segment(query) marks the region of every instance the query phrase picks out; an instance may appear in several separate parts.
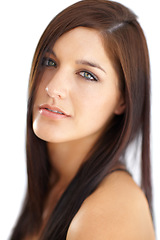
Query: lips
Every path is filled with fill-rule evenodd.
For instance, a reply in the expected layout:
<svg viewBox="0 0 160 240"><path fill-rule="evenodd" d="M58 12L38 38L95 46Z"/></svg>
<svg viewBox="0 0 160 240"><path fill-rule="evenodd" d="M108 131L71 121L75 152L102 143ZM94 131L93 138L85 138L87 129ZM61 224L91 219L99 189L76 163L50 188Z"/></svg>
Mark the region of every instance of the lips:
<svg viewBox="0 0 160 240"><path fill-rule="evenodd" d="M46 110L50 112L51 113L58 114L56 115L61 115L69 117L71 116L69 115L63 110L62 109L55 106L51 106L47 104L43 104L41 105L40 105L39 109L42 110Z"/></svg>
<svg viewBox="0 0 160 240"><path fill-rule="evenodd" d="M60 114L65 115L64 113L56 110L48 109L50 108L44 108L47 110L51 112Z"/></svg>

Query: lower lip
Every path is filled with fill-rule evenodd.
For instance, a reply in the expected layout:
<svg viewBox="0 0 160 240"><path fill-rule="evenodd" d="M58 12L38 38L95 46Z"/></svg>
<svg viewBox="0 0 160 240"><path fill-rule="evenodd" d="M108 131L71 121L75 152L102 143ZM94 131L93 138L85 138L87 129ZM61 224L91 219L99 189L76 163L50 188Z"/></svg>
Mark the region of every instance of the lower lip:
<svg viewBox="0 0 160 240"><path fill-rule="evenodd" d="M41 115L52 119L54 120L68 118L69 116L57 113L49 111L50 110L44 109L40 109L39 111Z"/></svg>

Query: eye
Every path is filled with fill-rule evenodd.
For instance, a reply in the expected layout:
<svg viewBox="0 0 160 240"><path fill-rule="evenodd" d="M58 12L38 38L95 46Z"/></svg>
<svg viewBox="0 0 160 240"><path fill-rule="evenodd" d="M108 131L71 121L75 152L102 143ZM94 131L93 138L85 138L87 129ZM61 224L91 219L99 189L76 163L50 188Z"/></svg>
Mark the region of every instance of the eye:
<svg viewBox="0 0 160 240"><path fill-rule="evenodd" d="M44 57L42 63L43 66L51 67L55 67L56 69L57 65L56 63L53 59Z"/></svg>
<svg viewBox="0 0 160 240"><path fill-rule="evenodd" d="M98 81L98 78L93 74L88 71L82 71L78 73L80 74L79 75L88 80L93 81Z"/></svg>

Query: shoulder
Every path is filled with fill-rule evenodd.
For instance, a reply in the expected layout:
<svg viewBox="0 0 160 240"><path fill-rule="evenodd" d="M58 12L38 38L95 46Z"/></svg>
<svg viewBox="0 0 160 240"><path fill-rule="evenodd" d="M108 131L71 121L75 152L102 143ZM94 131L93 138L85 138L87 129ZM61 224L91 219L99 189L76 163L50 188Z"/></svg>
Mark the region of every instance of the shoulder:
<svg viewBox="0 0 160 240"><path fill-rule="evenodd" d="M143 193L128 174L124 172L119 172L117 171L107 176L102 182L95 192L85 200L80 209L72 221L68 231L67 240L81 240L79 239L88 240L102 240L106 239L121 240L119 239L128 240L143 240L141 239L150 240L154 240L154 233L151 218L147 201Z"/></svg>

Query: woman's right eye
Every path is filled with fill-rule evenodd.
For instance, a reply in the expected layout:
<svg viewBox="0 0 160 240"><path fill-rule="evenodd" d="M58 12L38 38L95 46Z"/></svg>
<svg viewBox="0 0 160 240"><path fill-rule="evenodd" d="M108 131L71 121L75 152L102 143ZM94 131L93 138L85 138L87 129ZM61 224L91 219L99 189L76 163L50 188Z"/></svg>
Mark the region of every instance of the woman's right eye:
<svg viewBox="0 0 160 240"><path fill-rule="evenodd" d="M56 62L54 60L50 58L43 58L42 64L43 66L52 67L56 68L57 66Z"/></svg>

